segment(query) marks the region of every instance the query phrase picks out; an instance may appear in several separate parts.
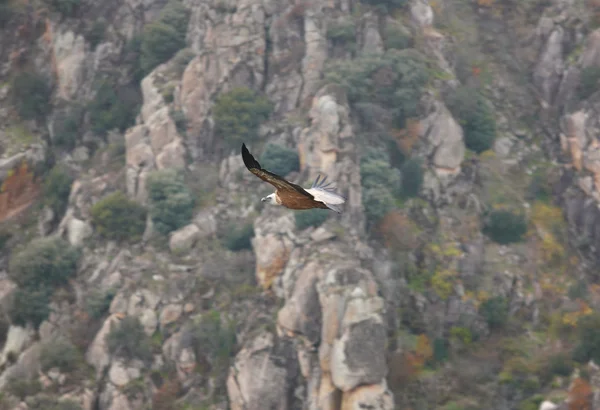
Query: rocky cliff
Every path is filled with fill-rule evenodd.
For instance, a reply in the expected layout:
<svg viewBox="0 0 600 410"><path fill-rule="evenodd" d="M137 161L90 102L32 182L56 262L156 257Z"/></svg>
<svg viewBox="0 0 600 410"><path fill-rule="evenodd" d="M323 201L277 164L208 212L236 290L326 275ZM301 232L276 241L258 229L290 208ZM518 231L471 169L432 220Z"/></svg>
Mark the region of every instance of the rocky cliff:
<svg viewBox="0 0 600 410"><path fill-rule="evenodd" d="M397 409L600 409L600 290L596 266L600 256L600 173L597 136L600 69L600 5L597 1L427 0L145 0L0 0L0 306L0 407L8 409L234 409L386 410ZM238 151L245 141L263 165L302 185L325 173L347 199L342 215L263 206L259 199L272 189L245 170Z"/></svg>

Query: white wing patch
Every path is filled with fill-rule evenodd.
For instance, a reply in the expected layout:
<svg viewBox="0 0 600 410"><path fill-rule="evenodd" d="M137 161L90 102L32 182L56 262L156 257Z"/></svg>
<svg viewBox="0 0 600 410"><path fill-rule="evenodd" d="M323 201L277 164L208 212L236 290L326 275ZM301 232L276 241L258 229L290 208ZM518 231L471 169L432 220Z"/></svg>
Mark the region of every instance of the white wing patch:
<svg viewBox="0 0 600 410"><path fill-rule="evenodd" d="M316 179L313 183L310 189L304 189L309 193L314 196L314 200L322 202L328 205L337 205L345 203L346 199L342 196L334 192L335 187L330 187L331 183L324 184L328 177L326 175L321 181L321 177L319 174Z"/></svg>
<svg viewBox="0 0 600 410"><path fill-rule="evenodd" d="M311 189L304 189L313 196L315 200L322 202L326 204L331 204L336 205L345 203L345 198L333 192L324 190L320 188L309 188Z"/></svg>

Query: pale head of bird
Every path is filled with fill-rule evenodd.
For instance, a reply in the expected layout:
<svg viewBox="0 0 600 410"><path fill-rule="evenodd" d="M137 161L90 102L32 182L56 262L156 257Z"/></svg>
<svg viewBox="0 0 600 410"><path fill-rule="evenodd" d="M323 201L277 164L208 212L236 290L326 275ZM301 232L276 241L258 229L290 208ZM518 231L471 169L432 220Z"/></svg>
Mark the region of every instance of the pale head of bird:
<svg viewBox="0 0 600 410"><path fill-rule="evenodd" d="M262 202L268 203L274 205L278 205L278 204L275 197L275 193L274 193L262 198L261 201Z"/></svg>

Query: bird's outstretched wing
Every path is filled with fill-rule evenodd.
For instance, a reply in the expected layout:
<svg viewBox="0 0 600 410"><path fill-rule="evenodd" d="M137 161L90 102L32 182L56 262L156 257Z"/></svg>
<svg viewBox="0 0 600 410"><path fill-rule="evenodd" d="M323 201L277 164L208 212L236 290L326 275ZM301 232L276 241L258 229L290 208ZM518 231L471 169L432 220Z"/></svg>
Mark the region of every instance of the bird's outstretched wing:
<svg viewBox="0 0 600 410"><path fill-rule="evenodd" d="M265 170L261 167L259 163L250 153L243 142L241 151L243 162L249 171L261 179L271 184L278 190L300 194L310 199L315 197L309 193L300 186L292 183L286 180L280 176Z"/></svg>

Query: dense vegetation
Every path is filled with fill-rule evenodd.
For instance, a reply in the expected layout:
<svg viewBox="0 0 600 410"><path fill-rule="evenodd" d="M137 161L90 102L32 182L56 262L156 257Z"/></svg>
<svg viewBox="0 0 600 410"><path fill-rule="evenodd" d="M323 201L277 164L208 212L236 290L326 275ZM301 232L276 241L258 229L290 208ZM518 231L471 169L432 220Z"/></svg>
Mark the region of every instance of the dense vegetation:
<svg viewBox="0 0 600 410"><path fill-rule="evenodd" d="M153 70L156 66L168 60L178 51L185 47L186 43L185 41L189 17L189 13L180 0L170 0L162 11L157 21L155 21L145 26L141 39L141 50L140 63L142 71L146 74Z"/></svg>
<svg viewBox="0 0 600 410"><path fill-rule="evenodd" d="M136 241L140 239L144 231L146 224L146 217L147 213L146 209L135 201L130 200L121 190L107 196L95 203L91 210L92 222L98 233L106 238L121 241L127 240Z"/></svg>
<svg viewBox="0 0 600 410"><path fill-rule="evenodd" d="M376 103L391 110L395 126L400 128L404 127L406 120L417 115L418 111L418 103L422 90L429 78L425 57L414 49L406 49L402 50L390 49L381 55L366 54L352 61L342 60L335 60L327 65L324 77L325 82L341 85L346 91L350 103L354 104L362 102Z"/></svg>
<svg viewBox="0 0 600 410"><path fill-rule="evenodd" d="M53 293L56 288L66 285L76 272L81 253L78 249L71 247L69 243L62 239L54 237L34 239L22 250L11 257L9 273L12 280L18 285L18 289L15 293L9 310L9 314L13 323L23 325L30 322L36 327L47 318L50 312L48 304Z"/></svg>
<svg viewBox="0 0 600 410"><path fill-rule="evenodd" d="M233 89L218 96L213 107L213 115L215 123L215 133L224 140L226 146L238 150L243 142L250 143L257 140L258 136L258 130L261 123L267 119L273 110L273 105L267 98L248 88L242 87L238 87Z"/></svg>
<svg viewBox="0 0 600 410"><path fill-rule="evenodd" d="M90 103L88 108L91 127L92 131L103 136L109 131L116 129L122 132L133 123L139 107L135 93L127 89L127 87L121 87L113 81L109 80L105 80L100 82L96 89L96 93L95 97Z"/></svg>
<svg viewBox="0 0 600 410"><path fill-rule="evenodd" d="M291 172L298 171L300 166L299 161L299 157L297 151L278 144L267 144L265 149L259 160L262 167L276 174L284 177Z"/></svg>
<svg viewBox="0 0 600 410"><path fill-rule="evenodd" d="M64 213L67 207L72 184L74 179L65 168L59 165L54 167L49 173L44 182L43 190L44 204L54 211L56 217L61 217Z"/></svg>
<svg viewBox="0 0 600 410"><path fill-rule="evenodd" d="M185 184L183 175L175 170L171 169L166 169L153 172L148 178L148 192L150 204L149 212L155 228L159 233L167 234L184 226L190 222L192 218L195 201L189 189Z"/></svg>
<svg viewBox="0 0 600 410"><path fill-rule="evenodd" d="M482 94L479 89L471 87L461 87L451 93L447 99L448 108L458 120L463 128L465 143L468 149L480 153L489 149L492 147L496 137L496 126L494 114L488 102Z"/></svg>
<svg viewBox="0 0 600 410"><path fill-rule="evenodd" d="M32 71L21 71L14 77L12 87L12 96L13 102L20 116L25 120L34 119L40 119L46 115L52 108L50 101L51 93L51 89L47 80L42 75Z"/></svg>

